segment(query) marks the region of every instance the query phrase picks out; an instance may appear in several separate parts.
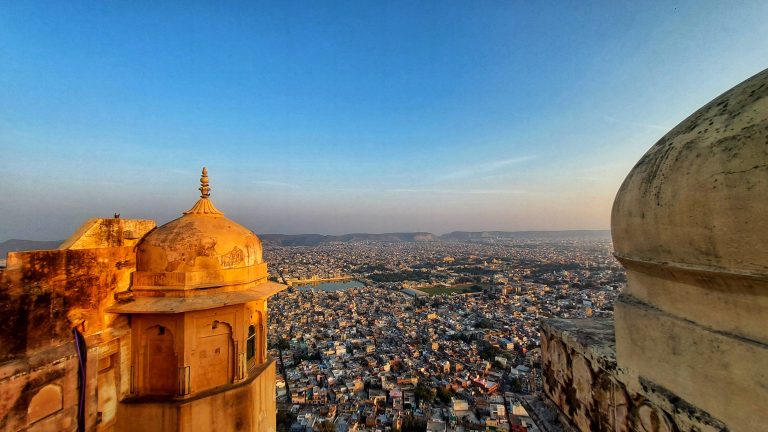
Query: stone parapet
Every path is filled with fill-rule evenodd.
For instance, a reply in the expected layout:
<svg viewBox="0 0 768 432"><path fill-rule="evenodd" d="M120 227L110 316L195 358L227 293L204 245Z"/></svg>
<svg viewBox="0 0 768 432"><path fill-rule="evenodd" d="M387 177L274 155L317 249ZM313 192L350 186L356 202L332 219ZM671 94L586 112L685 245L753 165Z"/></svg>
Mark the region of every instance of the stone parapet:
<svg viewBox="0 0 768 432"><path fill-rule="evenodd" d="M155 221L149 220L110 218L94 218L88 220L79 227L78 230L60 245L59 249L86 249L135 246L145 234L153 230L156 226Z"/></svg>
<svg viewBox="0 0 768 432"><path fill-rule="evenodd" d="M633 375L617 366L613 320L583 319L566 320L551 318L543 321L541 327L543 384L545 396L557 407L562 421L584 432L593 431L625 432L630 431L664 432L723 431L728 430L724 423L672 393L662 386L645 377Z"/></svg>
<svg viewBox="0 0 768 432"><path fill-rule="evenodd" d="M617 349L618 361L627 374L636 378L629 382L651 383L661 383L679 398L687 401L723 421L733 431L754 431L766 428L763 414L768 406L768 348L762 343L710 328L669 313L627 294L622 294L615 304Z"/></svg>
<svg viewBox="0 0 768 432"><path fill-rule="evenodd" d="M257 368L244 382L221 387L193 398L179 401L125 400L119 404L116 431L146 432L159 431L231 431L274 432L276 428L275 361L270 360Z"/></svg>

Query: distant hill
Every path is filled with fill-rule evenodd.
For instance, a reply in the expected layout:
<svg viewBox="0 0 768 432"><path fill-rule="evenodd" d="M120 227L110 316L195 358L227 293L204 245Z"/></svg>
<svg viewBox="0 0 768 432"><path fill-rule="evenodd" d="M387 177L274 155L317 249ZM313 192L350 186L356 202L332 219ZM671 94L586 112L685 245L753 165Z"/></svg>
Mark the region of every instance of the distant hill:
<svg viewBox="0 0 768 432"><path fill-rule="evenodd" d="M363 242L367 241L382 242L408 242L431 241L440 240L437 236L431 233L423 232L416 232L414 233L387 233L379 234L355 233L335 236L331 235L309 234L290 235L280 234L260 234L260 238L266 242L286 246L315 246L323 243L336 242Z"/></svg>
<svg viewBox="0 0 768 432"><path fill-rule="evenodd" d="M410 232L373 234L365 233L354 233L342 235L301 234L297 235L273 234L260 234L259 236L264 242L285 246L315 246L326 243L335 242L413 242L436 241L475 241L487 239L610 239L610 230L570 230L568 231L482 231L478 232L456 231L440 236L426 232ZM64 241L40 241L12 239L0 243L0 259L4 259L8 251L17 251L56 249Z"/></svg>
<svg viewBox="0 0 768 432"><path fill-rule="evenodd" d="M586 238L593 239L611 239L610 230L565 230L563 231L486 231L476 232L456 231L440 236L441 240L471 240L494 239L582 239Z"/></svg>
<svg viewBox="0 0 768 432"><path fill-rule="evenodd" d="M0 259L5 259L7 253L17 251L42 250L56 249L64 241L37 241L29 240L11 239L0 243Z"/></svg>
<svg viewBox="0 0 768 432"><path fill-rule="evenodd" d="M334 242L362 242L366 241L381 242L409 242L432 241L474 241L488 239L610 239L610 230L572 230L570 231L489 231L475 232L457 231L440 236L425 232L405 233L390 233L378 234L356 233L336 236L315 234L288 235L282 234L261 234L260 238L266 242L284 246L314 246L325 243Z"/></svg>

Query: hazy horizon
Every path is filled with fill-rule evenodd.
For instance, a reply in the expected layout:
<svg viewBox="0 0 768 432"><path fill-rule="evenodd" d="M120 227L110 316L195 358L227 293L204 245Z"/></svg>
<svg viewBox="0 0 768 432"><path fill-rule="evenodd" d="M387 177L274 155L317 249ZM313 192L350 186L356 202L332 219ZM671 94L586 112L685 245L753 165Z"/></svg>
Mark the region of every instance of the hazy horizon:
<svg viewBox="0 0 768 432"><path fill-rule="evenodd" d="M268 235L285 235L294 236L311 235L334 236L338 236L360 234L376 235L393 234L420 233L426 233L433 234L439 237L458 232L518 232L522 233L527 232L568 232L591 231L589 232L605 231L610 232L610 229L565 229L561 230L516 230L512 231L500 230L478 230L474 231L462 230L456 230L448 232L420 231L375 232L354 232L332 233L309 232L292 234L267 232L256 232L256 234L261 236ZM49 241L53 242L60 241L65 241L70 235L60 238L37 238L39 239L14 237L0 238L0 243L11 240L34 241ZM163 221L158 224L161 225Z"/></svg>
<svg viewBox="0 0 768 432"><path fill-rule="evenodd" d="M745 2L736 7L724 2L632 3L377 2L180 4L9 3L0 8L0 189L0 239L49 240L66 238L90 217L149 218L162 224L179 216L195 203L201 166L208 166L214 203L231 219L260 233L339 235L353 233L609 229L612 198L631 167L663 134L711 99L765 68L768 55L768 2Z"/></svg>

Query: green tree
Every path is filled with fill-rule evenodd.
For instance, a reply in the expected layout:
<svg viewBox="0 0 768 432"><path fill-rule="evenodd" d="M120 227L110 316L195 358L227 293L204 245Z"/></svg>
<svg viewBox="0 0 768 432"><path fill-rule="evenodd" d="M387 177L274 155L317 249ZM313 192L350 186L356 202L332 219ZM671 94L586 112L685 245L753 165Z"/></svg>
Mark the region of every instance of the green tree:
<svg viewBox="0 0 768 432"><path fill-rule="evenodd" d="M432 389L423 384L424 383L419 382L415 390L415 395L419 401L433 402L435 396Z"/></svg>
<svg viewBox="0 0 768 432"><path fill-rule="evenodd" d="M437 398L441 401L446 404L449 404L454 394L450 391L444 388L439 388L437 391Z"/></svg>
<svg viewBox="0 0 768 432"><path fill-rule="evenodd" d="M484 359L485 360L492 361L494 360L496 356L500 355L501 351L497 348L493 346L489 345L486 345L480 352L480 357Z"/></svg>

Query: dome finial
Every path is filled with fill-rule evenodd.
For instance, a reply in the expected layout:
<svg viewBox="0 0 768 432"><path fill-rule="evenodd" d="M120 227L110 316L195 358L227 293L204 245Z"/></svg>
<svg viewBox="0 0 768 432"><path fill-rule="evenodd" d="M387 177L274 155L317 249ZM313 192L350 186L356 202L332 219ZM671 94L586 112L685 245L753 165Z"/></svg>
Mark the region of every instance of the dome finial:
<svg viewBox="0 0 768 432"><path fill-rule="evenodd" d="M210 193L211 189L209 185L209 179L206 167L203 167L200 179L201 186L199 188L201 193L200 198L194 206L183 214L197 214L212 215L219 216L224 214L217 209L210 200Z"/></svg>
<svg viewBox="0 0 768 432"><path fill-rule="evenodd" d="M200 177L201 186L199 189L201 192L201 198L210 198L210 192L211 188L209 186L209 180L206 167L203 167L202 170L201 179Z"/></svg>

